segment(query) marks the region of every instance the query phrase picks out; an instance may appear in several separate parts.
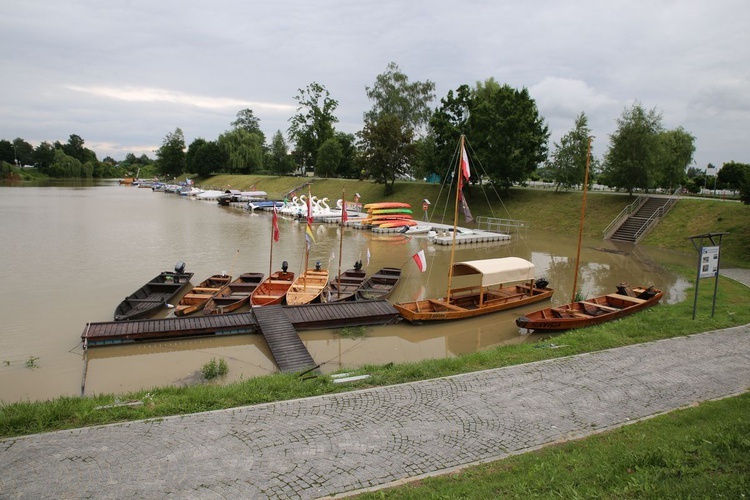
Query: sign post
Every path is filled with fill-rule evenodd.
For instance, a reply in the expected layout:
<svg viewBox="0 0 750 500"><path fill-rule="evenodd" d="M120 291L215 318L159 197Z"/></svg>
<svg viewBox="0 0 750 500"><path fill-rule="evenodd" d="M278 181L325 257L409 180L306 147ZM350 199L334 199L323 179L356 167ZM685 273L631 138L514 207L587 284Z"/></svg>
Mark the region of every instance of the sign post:
<svg viewBox="0 0 750 500"><path fill-rule="evenodd" d="M730 234L726 232L721 232L717 233L707 233L689 237L699 254L698 266L696 279L693 309L693 320L696 316L697 301L700 279L705 278L713 277L715 281L711 317L713 318L715 312L716 298L717 293L720 267L720 248L723 235ZM703 245L705 239L711 245Z"/></svg>

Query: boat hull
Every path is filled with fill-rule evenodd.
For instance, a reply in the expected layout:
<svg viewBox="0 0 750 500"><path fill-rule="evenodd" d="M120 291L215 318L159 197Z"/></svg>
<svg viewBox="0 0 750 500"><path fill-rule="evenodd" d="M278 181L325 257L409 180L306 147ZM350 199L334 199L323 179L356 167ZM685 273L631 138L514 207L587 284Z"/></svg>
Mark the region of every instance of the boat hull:
<svg viewBox="0 0 750 500"><path fill-rule="evenodd" d="M253 292L250 299L252 306L276 305L282 303L288 290L294 281L296 275L292 272L279 271L274 273L260 284Z"/></svg>
<svg viewBox="0 0 750 500"><path fill-rule="evenodd" d="M357 300L375 300L386 299L392 292L400 280L401 274L401 269L397 268L386 267L379 270L368 278L365 281L355 294Z"/></svg>
<svg viewBox="0 0 750 500"><path fill-rule="evenodd" d="M574 302L556 307L550 307L532 312L517 319L516 324L521 328L536 331L561 331L592 326L615 320L655 305L660 301L663 295L663 291L638 287L633 288L636 297L620 294L608 294L583 301ZM647 297L643 293L648 294L647 290L652 290L654 294Z"/></svg>
<svg viewBox="0 0 750 500"><path fill-rule="evenodd" d="M188 286L194 273L178 273L170 271L164 271L124 299L116 308L114 314L114 320L119 321L148 318L165 308L168 303Z"/></svg>
<svg viewBox="0 0 750 500"><path fill-rule="evenodd" d="M332 279L328 284L327 288L322 296L323 301L328 302L352 301L356 299L355 294L365 281L366 275L366 271L354 269L350 269L345 271L339 276Z"/></svg>
<svg viewBox="0 0 750 500"><path fill-rule="evenodd" d="M286 303L289 305L299 305L319 302L322 292L327 286L329 276L329 272L325 270L307 269L298 277L290 287L286 294Z"/></svg>
<svg viewBox="0 0 750 500"><path fill-rule="evenodd" d="M227 275L214 275L199 284L182 297L176 306L174 312L175 316L183 316L195 313L203 308L209 300L214 296L226 285L232 280L232 277Z"/></svg>
<svg viewBox="0 0 750 500"><path fill-rule="evenodd" d="M482 291L470 291L451 294L451 300L439 299L428 299L394 304L401 317L412 323L418 323L436 321L447 321L465 319L494 313L531 304L550 299L555 290L547 288L533 288L532 294L529 294L529 287L525 285L516 285L499 288L489 288Z"/></svg>
<svg viewBox="0 0 750 500"><path fill-rule="evenodd" d="M208 300L203 309L204 314L222 314L232 312L249 303L252 293L263 280L265 274L261 273L242 273L237 279L226 285L215 295Z"/></svg>

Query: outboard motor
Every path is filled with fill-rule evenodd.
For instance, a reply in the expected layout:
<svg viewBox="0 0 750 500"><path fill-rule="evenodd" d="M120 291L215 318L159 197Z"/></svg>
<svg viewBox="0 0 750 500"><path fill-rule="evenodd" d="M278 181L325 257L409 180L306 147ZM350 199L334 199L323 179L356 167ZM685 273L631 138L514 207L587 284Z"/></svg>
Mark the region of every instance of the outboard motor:
<svg viewBox="0 0 750 500"><path fill-rule="evenodd" d="M281 267L283 272L286 273L288 268L288 263L287 261L283 261Z"/></svg>
<svg viewBox="0 0 750 500"><path fill-rule="evenodd" d="M174 269L176 274L184 274L186 265L183 261L180 261L175 264L175 268Z"/></svg>
<svg viewBox="0 0 750 500"><path fill-rule="evenodd" d="M316 261L315 265L315 269L316 271L320 271L321 269L321 263L320 261Z"/></svg>
<svg viewBox="0 0 750 500"><path fill-rule="evenodd" d="M549 284L548 280L545 279L547 278L541 277L535 281L534 286L536 288L542 289L546 289Z"/></svg>

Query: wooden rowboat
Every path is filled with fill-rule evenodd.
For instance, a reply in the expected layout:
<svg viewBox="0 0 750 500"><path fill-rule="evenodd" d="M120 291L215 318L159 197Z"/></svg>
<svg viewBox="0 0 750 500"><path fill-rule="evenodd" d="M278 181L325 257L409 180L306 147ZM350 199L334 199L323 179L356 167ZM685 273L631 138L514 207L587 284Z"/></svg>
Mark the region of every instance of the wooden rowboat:
<svg viewBox="0 0 750 500"><path fill-rule="evenodd" d="M264 280L252 293L250 300L252 306L257 306L281 304L289 288L294 281L295 273L283 270L275 272L269 277Z"/></svg>
<svg viewBox="0 0 750 500"><path fill-rule="evenodd" d="M222 314L232 312L249 303L250 297L252 293L263 280L265 274L261 273L243 273L233 281L221 288L219 292L208 300L203 309L204 314Z"/></svg>
<svg viewBox="0 0 750 500"><path fill-rule="evenodd" d="M626 285L621 285L616 293L608 294L585 300L577 301L555 307L549 307L532 312L517 319L516 323L519 327L536 331L559 331L587 327L614 320L639 311L657 304L663 296L663 292L652 287L637 287L631 288Z"/></svg>
<svg viewBox="0 0 750 500"><path fill-rule="evenodd" d="M409 302L396 303L394 306L403 318L413 323L464 319L488 314L526 305L551 298L554 291L548 287L545 280L535 280L533 263L517 257L509 257L459 262L453 264L452 275L456 277L466 276L472 283L478 277L480 282L459 288L451 288L448 296L440 299L427 299Z"/></svg>
<svg viewBox="0 0 750 500"><path fill-rule="evenodd" d="M286 303L289 305L299 305L320 302L321 293L327 286L330 271L316 267L305 270L294 282L289 288L286 294Z"/></svg>
<svg viewBox="0 0 750 500"><path fill-rule="evenodd" d="M356 267L343 272L338 276L330 280L326 289L323 293L322 298L325 302L351 301L356 299L355 294L365 281L366 275L366 271Z"/></svg>
<svg viewBox="0 0 750 500"><path fill-rule="evenodd" d="M231 282L232 278L230 275L218 274L210 277L202 282L197 286L191 289L176 305L174 313L178 316L183 316L191 314L202 309L210 298L218 293L222 287Z"/></svg>
<svg viewBox="0 0 750 500"><path fill-rule="evenodd" d="M188 286L193 274L184 272L184 263L180 262L175 267L175 271L165 271L155 277L124 299L116 308L114 314L114 320L118 321L147 318L164 309L170 302L174 298Z"/></svg>
<svg viewBox="0 0 750 500"><path fill-rule="evenodd" d="M361 287L357 290L356 295L357 300L380 300L388 297L399 282L401 275L401 268L383 267L364 281Z"/></svg>

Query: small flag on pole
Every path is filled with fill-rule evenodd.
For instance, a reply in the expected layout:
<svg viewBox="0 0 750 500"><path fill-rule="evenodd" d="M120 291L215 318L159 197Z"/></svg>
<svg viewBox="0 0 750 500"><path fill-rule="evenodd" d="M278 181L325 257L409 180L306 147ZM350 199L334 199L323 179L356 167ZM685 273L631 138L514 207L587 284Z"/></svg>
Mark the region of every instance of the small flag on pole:
<svg viewBox="0 0 750 500"><path fill-rule="evenodd" d="M346 206L346 200L342 200L342 216L341 214L342 225L346 223L348 219L348 216Z"/></svg>
<svg viewBox="0 0 750 500"><path fill-rule="evenodd" d="M468 181L470 177L470 169L469 165L468 156L465 148L462 144L461 168L462 173L465 180Z"/></svg>
<svg viewBox="0 0 750 500"><path fill-rule="evenodd" d="M413 255L412 257L421 272L425 272L427 268L426 258L424 252L424 250L420 250L420 251Z"/></svg>
<svg viewBox="0 0 750 500"><path fill-rule="evenodd" d="M279 230L277 213L277 209L274 205L273 214L272 224L273 228L273 240L276 242L280 241L279 240Z"/></svg>

